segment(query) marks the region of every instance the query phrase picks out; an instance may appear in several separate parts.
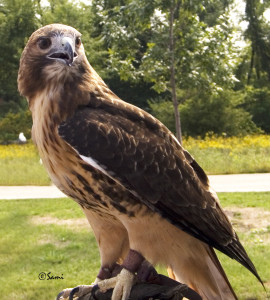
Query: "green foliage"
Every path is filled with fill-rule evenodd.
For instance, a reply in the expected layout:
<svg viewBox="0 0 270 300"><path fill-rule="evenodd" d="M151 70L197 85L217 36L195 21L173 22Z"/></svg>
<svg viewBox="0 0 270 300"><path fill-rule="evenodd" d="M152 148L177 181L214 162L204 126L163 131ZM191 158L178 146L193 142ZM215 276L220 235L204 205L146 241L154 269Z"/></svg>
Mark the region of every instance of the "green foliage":
<svg viewBox="0 0 270 300"><path fill-rule="evenodd" d="M14 114L15 113L7 113L4 118L0 119L0 142L7 141L13 141L17 139L20 132L23 132L26 138L28 139L32 136L31 135L32 120L30 111L26 110L28 111L22 111L18 113Z"/></svg>
<svg viewBox="0 0 270 300"><path fill-rule="evenodd" d="M205 1L204 7L200 1L189 2L181 1L133 1L129 0L121 1L114 1L114 5L110 2L95 0L93 4L95 17L99 25L99 35L103 37L109 50L109 68L117 71L123 81L140 82L142 79L153 84L152 88L158 93L166 92L171 94L171 99L174 103L173 107L177 109L177 104L183 102L191 95L195 96L202 92L215 93L225 87L232 87L235 81L233 73L236 52L232 45L232 29L228 21L228 15L224 12L229 2L223 3L223 9L217 6L208 5L213 1ZM200 20L198 14L208 8L217 9L215 22L211 20L212 27ZM177 137L181 140L180 126L177 115ZM184 97L178 98L174 95L180 91Z"/></svg>
<svg viewBox="0 0 270 300"><path fill-rule="evenodd" d="M95 0L93 6L94 18L99 24L99 33L104 39L109 51L109 67L118 72L121 79L135 81L144 80L153 83L153 88L158 92L163 92L170 89L170 74L171 54L169 48L169 9L171 1L164 2L160 1L114 1L114 5L110 2ZM178 88L188 90L192 87L208 90L217 90L219 86L233 83L234 79L232 71L234 57L231 40L231 31L226 14L220 15L215 21L216 25L209 27L195 15L205 9L198 1L188 5L184 2L176 1L175 8L174 38L176 78Z"/></svg>
<svg viewBox="0 0 270 300"><path fill-rule="evenodd" d="M266 88L256 89L250 87L246 89L246 95L243 107L251 114L253 122L259 127L267 133L270 133L270 92L269 88L265 87Z"/></svg>
<svg viewBox="0 0 270 300"><path fill-rule="evenodd" d="M138 82L126 81L122 81L116 73L113 74L112 75L111 73L109 78L107 78L106 82L112 91L117 94L120 98L127 102L131 103L146 110L149 110L149 106L147 102L147 99L152 98L156 98L159 94L150 87L153 85L142 80Z"/></svg>
<svg viewBox="0 0 270 300"><path fill-rule="evenodd" d="M0 53L0 97L6 101L12 101L19 102L20 98L17 91L17 75L19 64L20 55L25 43L26 39L37 27L37 21L35 13L35 1L23 0L2 0L0 6L0 38L1 42Z"/></svg>
<svg viewBox="0 0 270 300"><path fill-rule="evenodd" d="M12 113L16 113L22 110L26 110L27 108L27 102L25 99L21 98L17 101L0 101L0 121L7 113L11 112Z"/></svg>
<svg viewBox="0 0 270 300"><path fill-rule="evenodd" d="M250 0L246 0L246 13L245 17L248 22L248 27L245 33L246 38L250 40L251 44L251 48L250 67L248 75L248 84L255 80L260 80L265 73L269 81L270 77L270 57L269 53L270 49L269 34L270 24L264 21L263 14L266 9L270 7L270 1Z"/></svg>
<svg viewBox="0 0 270 300"><path fill-rule="evenodd" d="M82 32L85 51L89 61L109 85L121 98L138 106L148 109L147 99L156 100L150 105L157 116L174 131L173 118L169 108L173 105L164 105L159 96L171 102L172 86L170 81L172 62L172 53L169 48L170 40L170 9L174 10L173 34L174 62L177 100L181 105L181 111L183 115L182 126L185 132L193 135L202 134L209 130L219 133L226 130L227 134L253 131L249 115L245 111L252 115L252 121L266 132L270 132L269 109L269 83L270 73L269 60L270 46L268 36L270 26L263 17L264 12L270 5L270 1L246 0L246 11L245 20L249 23L245 36L248 43L246 48L237 50L233 45L233 28L228 19L231 0L181 1L183 0L167 1L155 0L151 1L117 0L93 0L91 5L87 5L83 1L59 0L40 1L32 0L0 0L0 38L2 42L0 48L0 120L9 112L16 114L26 107L17 90L17 74L21 52L30 34L37 28L50 23L62 23L73 26ZM223 95L222 90L228 91L237 88L243 95L241 105L235 99L233 92L217 99L216 95ZM1 131L0 138L8 139L15 135ZM195 125L194 118L198 118L200 126ZM247 81L252 87L246 87ZM225 127L224 122L229 122Z"/></svg>
<svg viewBox="0 0 270 300"><path fill-rule="evenodd" d="M213 95L200 95L200 97L192 97L179 107L182 118L182 129L185 136L200 136L204 137L207 133L212 132L218 135L225 134L229 136L250 134L251 133L259 133L260 129L255 125L250 114L241 107L239 105L244 96L243 94L228 91L224 91ZM149 105L153 115L159 119L173 132L175 132L173 106L170 101L163 101L155 102L151 101Z"/></svg>
<svg viewBox="0 0 270 300"><path fill-rule="evenodd" d="M175 128L174 113L173 102L168 99L163 100L162 98L159 98L155 100L151 100L148 102L150 109L151 114L152 114L165 125L166 125L168 129L170 129L171 132L175 133Z"/></svg>
<svg viewBox="0 0 270 300"><path fill-rule="evenodd" d="M218 18L225 13L228 6L233 3L233 0L216 0L214 1L205 1L203 5L204 5L204 9L200 12L198 12L198 13L200 20L207 24L209 25L207 26L215 26L217 23Z"/></svg>
<svg viewBox="0 0 270 300"><path fill-rule="evenodd" d="M183 131L185 135L198 136L204 136L208 132L213 132L218 135L225 134L229 136L244 135L254 133L259 133L260 131L252 121L251 115L239 106L240 101L239 97L244 97L240 93L236 93L225 91L226 92L221 92L217 95L209 96L205 95L199 98L192 98L182 105L181 110L183 125Z"/></svg>

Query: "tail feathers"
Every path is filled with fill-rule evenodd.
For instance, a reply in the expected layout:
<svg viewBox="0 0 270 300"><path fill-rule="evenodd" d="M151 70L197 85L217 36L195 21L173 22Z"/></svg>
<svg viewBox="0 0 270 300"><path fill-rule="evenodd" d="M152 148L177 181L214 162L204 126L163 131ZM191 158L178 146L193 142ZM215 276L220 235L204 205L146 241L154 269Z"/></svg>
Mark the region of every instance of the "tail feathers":
<svg viewBox="0 0 270 300"><path fill-rule="evenodd" d="M236 239L234 239L226 248L225 247L226 251L222 250L222 252L226 254L230 257L236 260L246 268L257 278L264 288L265 290L265 288L264 284L257 271L254 265L248 256L244 248L240 242L237 235L236 234Z"/></svg>
<svg viewBox="0 0 270 300"><path fill-rule="evenodd" d="M198 261L190 260L190 263L186 263L184 270L182 265L177 266L177 263L168 270L168 273L170 277L180 282L185 283L188 285L198 293L199 293L203 300L237 300L237 297L231 286L229 281L214 251L211 247L205 245L205 253L201 253L203 258L204 259Z"/></svg>
<svg viewBox="0 0 270 300"><path fill-rule="evenodd" d="M220 283L223 287L223 289L228 290L231 295L232 299L238 299L231 285L223 268L213 248L209 247L208 246L207 252L208 250L209 257L214 265L216 267L212 268L214 267L211 268L216 276L214 275L216 279L216 280L219 284L219 277L221 278ZM219 291L222 292L222 289Z"/></svg>

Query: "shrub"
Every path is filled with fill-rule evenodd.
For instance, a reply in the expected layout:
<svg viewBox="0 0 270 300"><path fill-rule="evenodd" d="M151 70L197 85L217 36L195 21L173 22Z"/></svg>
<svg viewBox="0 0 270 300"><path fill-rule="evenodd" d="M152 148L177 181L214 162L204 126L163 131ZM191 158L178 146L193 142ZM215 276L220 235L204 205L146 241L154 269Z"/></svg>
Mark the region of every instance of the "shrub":
<svg viewBox="0 0 270 300"><path fill-rule="evenodd" d="M10 112L15 113L17 113L20 109L19 104L13 101L6 102L1 99L0 100L0 119L5 117L6 114Z"/></svg>
<svg viewBox="0 0 270 300"><path fill-rule="evenodd" d="M158 101L152 100L147 102L150 108L150 113L152 114L159 120L168 127L171 131L175 133L175 122L174 117L173 104L171 101L167 100L165 100L165 101L159 98L158 97Z"/></svg>
<svg viewBox="0 0 270 300"><path fill-rule="evenodd" d="M243 108L238 105L242 102L243 95L233 92L223 92L218 95L206 96L208 95L201 95L200 98L192 98L188 100L183 104L179 106L181 121L183 135L197 137L195 136L200 136L204 137L209 131L219 135L225 134L229 136L243 135L256 133L260 133L261 131L254 123L252 120L252 116ZM175 132L173 106L171 101L152 102L149 102L152 114L167 126L173 132Z"/></svg>
<svg viewBox="0 0 270 300"><path fill-rule="evenodd" d="M270 90L266 88L260 89L256 89L249 87L251 88L247 88L245 100L243 107L252 115L252 119L255 124L267 133L270 133Z"/></svg>
<svg viewBox="0 0 270 300"><path fill-rule="evenodd" d="M27 110L15 114L13 113L7 113L4 118L0 119L0 142L4 142L13 141L17 139L20 132L23 132L26 138L29 139L31 136L31 131L32 123L31 112Z"/></svg>

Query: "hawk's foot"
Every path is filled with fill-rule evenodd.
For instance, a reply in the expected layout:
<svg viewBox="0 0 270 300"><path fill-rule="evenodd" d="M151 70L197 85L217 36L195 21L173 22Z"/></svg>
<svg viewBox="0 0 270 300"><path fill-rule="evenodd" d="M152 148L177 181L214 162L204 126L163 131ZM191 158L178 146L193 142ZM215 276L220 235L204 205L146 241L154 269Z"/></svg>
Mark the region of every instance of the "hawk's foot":
<svg viewBox="0 0 270 300"><path fill-rule="evenodd" d="M84 300L89 299L89 294L90 294L92 290L94 285L83 285L73 288L69 288L65 289L59 293L56 299L57 300Z"/></svg>
<svg viewBox="0 0 270 300"><path fill-rule="evenodd" d="M128 254L123 263L121 267L123 270L119 269L119 265L115 264L115 268L110 273L115 276L111 278L98 282L97 285L102 293L108 290L113 288L112 300L128 300L131 290L138 278L140 282L141 281L147 281L149 278L154 279L151 275L155 275L158 273L153 274L153 270L155 271L151 264L147 262L143 256L138 252L131 249ZM116 276L117 272L114 271L116 270L121 272Z"/></svg>
<svg viewBox="0 0 270 300"><path fill-rule="evenodd" d="M140 253L134 250L130 250L122 265L116 263L110 266L102 266L93 285L88 286L86 285L79 286L73 289L65 289L58 295L57 300L71 300L76 299L80 300L89 299L89 295L95 294L98 290L102 293L112 293L112 300L127 300L134 284L137 282L144 283L161 284L159 276L153 266L148 262L145 259ZM114 291L107 291L112 289Z"/></svg>
<svg viewBox="0 0 270 300"><path fill-rule="evenodd" d="M130 292L135 282L135 278L136 278L135 274L134 274L126 269L122 269L120 273L120 274L115 277L98 282L98 286L101 292L105 292L108 290L113 288L112 300L126 300L129 298Z"/></svg>

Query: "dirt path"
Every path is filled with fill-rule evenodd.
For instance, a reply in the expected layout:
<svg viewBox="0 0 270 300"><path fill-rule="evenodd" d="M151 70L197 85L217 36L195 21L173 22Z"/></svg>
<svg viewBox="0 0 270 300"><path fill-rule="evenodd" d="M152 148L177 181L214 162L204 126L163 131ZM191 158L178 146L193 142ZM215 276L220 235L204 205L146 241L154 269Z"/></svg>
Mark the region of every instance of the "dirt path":
<svg viewBox="0 0 270 300"><path fill-rule="evenodd" d="M211 186L213 187L216 192L259 192L270 191L270 173L261 173L259 174L243 174L221 175L215 175L209 176Z"/></svg>
<svg viewBox="0 0 270 300"><path fill-rule="evenodd" d="M253 191L255 192L270 191L270 173L266 173L264 174L251 174L219 175L215 175L209 176L210 182L211 185L216 192L249 192ZM49 198L54 198L67 197L54 186L0 186L0 199L26 199Z"/></svg>

